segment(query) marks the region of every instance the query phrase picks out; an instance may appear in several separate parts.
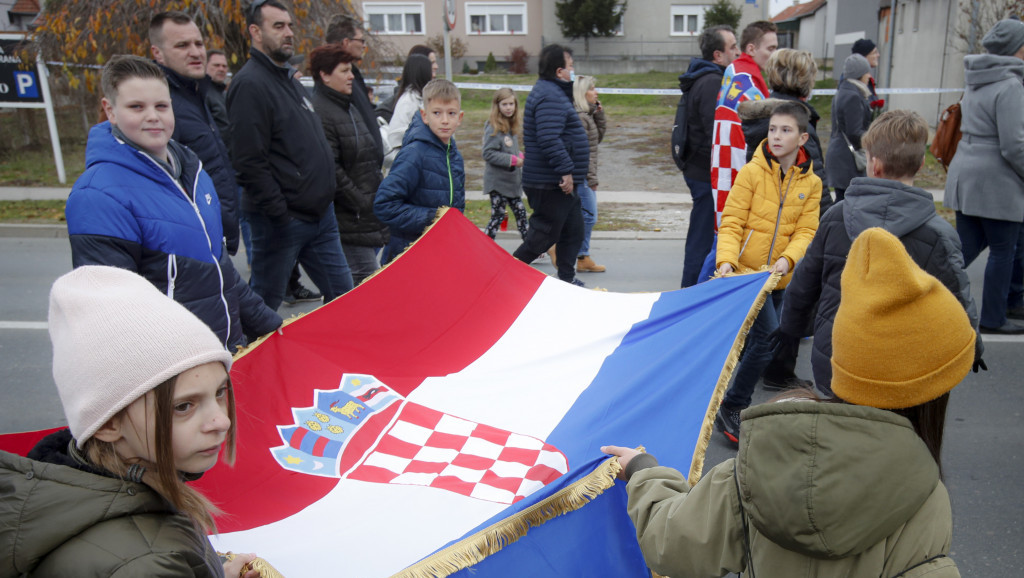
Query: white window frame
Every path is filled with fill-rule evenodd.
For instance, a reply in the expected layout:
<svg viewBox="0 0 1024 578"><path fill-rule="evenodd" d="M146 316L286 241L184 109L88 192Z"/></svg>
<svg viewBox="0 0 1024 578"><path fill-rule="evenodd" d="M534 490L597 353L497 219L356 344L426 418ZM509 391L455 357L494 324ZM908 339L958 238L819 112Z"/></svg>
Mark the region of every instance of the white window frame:
<svg viewBox="0 0 1024 578"><path fill-rule="evenodd" d="M672 5L670 11L670 17L669 21L670 31L670 36L680 36L693 37L699 35L704 27L704 16L705 10L710 6L702 5ZM697 17L697 23L696 30L691 32L687 31L677 31L674 26L676 16L695 16Z"/></svg>
<svg viewBox="0 0 1024 578"><path fill-rule="evenodd" d="M363 2L363 13L365 17L365 24L371 33L381 35L401 35L406 36L415 35L426 36L426 16L423 2ZM417 14L420 19L421 31L405 31L405 17L410 14ZM402 14L402 30L392 30L388 28L388 15ZM384 15L384 29L370 28L370 14Z"/></svg>
<svg viewBox="0 0 1024 578"><path fill-rule="evenodd" d="M465 2L465 16L466 34L472 36L498 35L509 36L522 36L528 34L528 6L526 2ZM497 31L491 31L491 16L506 16L509 15L520 15L522 19L523 29L519 31L508 31L507 18L503 18L505 29ZM486 16L486 30L478 31L472 29L472 16Z"/></svg>

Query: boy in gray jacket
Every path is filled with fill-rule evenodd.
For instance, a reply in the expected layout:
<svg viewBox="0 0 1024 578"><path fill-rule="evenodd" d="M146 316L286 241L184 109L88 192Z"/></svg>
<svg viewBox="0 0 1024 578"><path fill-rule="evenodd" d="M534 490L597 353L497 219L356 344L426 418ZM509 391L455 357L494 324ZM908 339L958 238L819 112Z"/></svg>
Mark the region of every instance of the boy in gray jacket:
<svg viewBox="0 0 1024 578"><path fill-rule="evenodd" d="M893 110L880 115L861 140L867 154L867 176L853 179L844 200L836 204L822 217L816 235L796 269L788 287L779 327L778 340L781 347L795 347L818 303L817 315L814 321L814 346L811 360L816 387L824 394L831 395L832 327L840 302L840 279L853 240L867 228L881 227L899 238L916 264L942 282L956 297L966 311L973 327L977 330L979 321L965 268L960 241L955 229L937 214L931 194L913 186L913 179L922 166L928 138L928 125L919 114L904 110ZM984 348L979 334L976 340L974 371L985 367L981 357Z"/></svg>

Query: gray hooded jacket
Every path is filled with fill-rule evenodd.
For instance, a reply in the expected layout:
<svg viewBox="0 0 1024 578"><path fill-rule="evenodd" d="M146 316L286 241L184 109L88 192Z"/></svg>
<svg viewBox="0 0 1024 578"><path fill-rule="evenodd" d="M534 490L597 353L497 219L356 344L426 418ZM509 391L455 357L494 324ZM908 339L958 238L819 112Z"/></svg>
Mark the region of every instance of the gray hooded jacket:
<svg viewBox="0 0 1024 578"><path fill-rule="evenodd" d="M814 380L818 387L827 390L831 381L832 328L841 297L841 276L853 240L867 228L881 227L899 238L916 264L943 283L964 307L973 327L977 329L979 320L965 268L960 240L954 228L937 214L932 196L919 188L907 186L897 181L866 177L853 179L843 201L833 206L821 219L816 235L796 269L789 285L779 329L787 335L801 336L818 303L814 325L814 341L812 353ZM976 342L976 358L980 356L984 348L980 337Z"/></svg>
<svg viewBox="0 0 1024 578"><path fill-rule="evenodd" d="M1024 83L1024 62L1014 57L987 54L966 56L964 60L966 90L961 103L962 117L961 128L963 135L949 170L945 190L944 205L967 215L1005 221L1024 221Z"/></svg>

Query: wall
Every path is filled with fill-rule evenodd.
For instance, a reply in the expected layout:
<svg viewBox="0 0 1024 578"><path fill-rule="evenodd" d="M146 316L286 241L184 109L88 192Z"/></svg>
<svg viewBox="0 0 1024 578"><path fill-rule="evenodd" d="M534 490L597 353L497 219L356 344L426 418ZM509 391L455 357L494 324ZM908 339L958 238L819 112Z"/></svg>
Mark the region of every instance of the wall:
<svg viewBox="0 0 1024 578"><path fill-rule="evenodd" d="M833 20L833 25L827 27L832 30L827 36L833 44L831 57L835 58L835 66L833 70L833 78L838 80L842 73L843 62L852 52L852 46L855 41L861 38L869 38L878 43L878 17L880 5L879 0L830 0L829 4L834 10L830 9L829 18Z"/></svg>
<svg viewBox="0 0 1024 578"><path fill-rule="evenodd" d="M959 17L957 0L920 0L920 11L917 16L917 26L915 31L914 22L917 0L900 0L895 3L896 12L893 24L895 28L892 38L892 65L889 86L896 88L963 88L963 52L955 38L957 21ZM960 99L961 93L941 94L889 95L889 108L902 108L914 110L920 114L934 127L941 110ZM901 10L903 26L900 31Z"/></svg>

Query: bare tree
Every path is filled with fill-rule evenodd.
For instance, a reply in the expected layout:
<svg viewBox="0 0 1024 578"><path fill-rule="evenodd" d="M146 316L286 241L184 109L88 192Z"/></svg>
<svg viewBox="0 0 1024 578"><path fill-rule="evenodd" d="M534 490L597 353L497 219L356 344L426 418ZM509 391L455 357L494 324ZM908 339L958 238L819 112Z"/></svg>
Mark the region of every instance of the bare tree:
<svg viewBox="0 0 1024 578"><path fill-rule="evenodd" d="M981 42L985 34L989 30L1000 20L1013 17L1020 18L1024 13L1024 0L962 0L960 4L958 13L959 17L955 33L955 41L963 52L967 54L976 54L985 52Z"/></svg>

